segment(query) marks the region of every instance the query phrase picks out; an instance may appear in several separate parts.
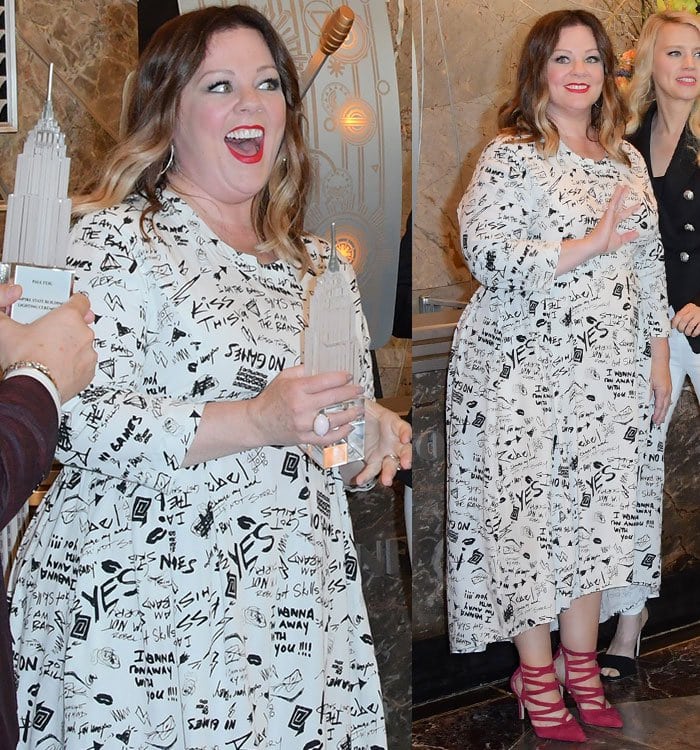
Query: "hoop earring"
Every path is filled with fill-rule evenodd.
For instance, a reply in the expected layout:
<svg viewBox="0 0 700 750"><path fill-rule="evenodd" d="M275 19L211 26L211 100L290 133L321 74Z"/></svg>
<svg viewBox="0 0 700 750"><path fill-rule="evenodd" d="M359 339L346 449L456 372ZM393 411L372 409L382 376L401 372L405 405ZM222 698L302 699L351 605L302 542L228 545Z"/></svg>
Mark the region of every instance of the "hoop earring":
<svg viewBox="0 0 700 750"><path fill-rule="evenodd" d="M162 177L171 167L173 163L174 159L174 146L171 142L170 147L170 152L168 160L162 170L158 173L157 178Z"/></svg>

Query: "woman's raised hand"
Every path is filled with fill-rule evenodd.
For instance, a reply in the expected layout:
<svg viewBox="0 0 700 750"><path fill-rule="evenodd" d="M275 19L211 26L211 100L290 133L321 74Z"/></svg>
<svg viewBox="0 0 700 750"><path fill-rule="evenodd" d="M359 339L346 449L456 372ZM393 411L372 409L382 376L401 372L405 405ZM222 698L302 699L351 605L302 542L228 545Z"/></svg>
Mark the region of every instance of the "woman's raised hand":
<svg viewBox="0 0 700 750"><path fill-rule="evenodd" d="M639 233L636 229L619 231L619 225L639 209L640 204L634 204L625 208L624 203L630 189L619 184L615 189L611 198L602 216L595 227L584 238L564 240L561 246L561 250L555 276L569 272L587 261L597 256L615 251L625 244L637 238Z"/></svg>
<svg viewBox="0 0 700 750"><path fill-rule="evenodd" d="M606 209L603 215L596 226L586 237L592 242L595 249L594 255L602 254L614 251L637 238L639 234L636 229L619 231L619 225L640 208L639 202L625 208L624 203L629 191L627 187L618 185L615 189Z"/></svg>

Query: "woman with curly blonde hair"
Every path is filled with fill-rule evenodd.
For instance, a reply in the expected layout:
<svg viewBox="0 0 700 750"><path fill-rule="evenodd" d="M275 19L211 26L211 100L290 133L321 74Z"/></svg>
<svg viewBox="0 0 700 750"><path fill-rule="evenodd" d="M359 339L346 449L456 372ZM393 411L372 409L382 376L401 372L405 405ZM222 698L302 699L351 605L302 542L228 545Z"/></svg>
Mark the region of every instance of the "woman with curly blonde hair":
<svg viewBox="0 0 700 750"><path fill-rule="evenodd" d="M660 12L649 17L644 24L636 49L634 74L627 91L630 113L628 128L629 140L643 155L651 178L658 207L660 231L663 244L672 330L669 340L672 387L671 404L664 425L666 431L686 375L691 378L696 394L700 394L700 18L690 12ZM605 655L600 656L603 677L617 680L635 673L640 634L647 618L645 603L650 590L642 585L630 587L612 591L603 600L603 620L615 612L621 612L616 633Z"/></svg>
<svg viewBox="0 0 700 750"><path fill-rule="evenodd" d="M363 598L343 478L338 469L323 470L308 458L303 445L329 446L348 436L358 416L365 412L365 464L345 478L363 485L375 477L389 485L399 467L410 467L410 426L373 401L366 326L352 267L340 266L354 298L352 320L358 343L352 370L307 375L300 361L309 298L331 255L327 244L302 232L309 173L299 90L292 58L268 20L252 7L210 7L177 17L159 29L142 55L128 112L126 135L91 194L80 201L69 254L77 289L88 292L96 319L97 377L67 408L58 456L64 468L40 509L19 558L12 602L22 748L145 747L177 748L254 747L268 750L295 747L387 748L378 672ZM326 414L326 407L357 399L360 405Z"/></svg>

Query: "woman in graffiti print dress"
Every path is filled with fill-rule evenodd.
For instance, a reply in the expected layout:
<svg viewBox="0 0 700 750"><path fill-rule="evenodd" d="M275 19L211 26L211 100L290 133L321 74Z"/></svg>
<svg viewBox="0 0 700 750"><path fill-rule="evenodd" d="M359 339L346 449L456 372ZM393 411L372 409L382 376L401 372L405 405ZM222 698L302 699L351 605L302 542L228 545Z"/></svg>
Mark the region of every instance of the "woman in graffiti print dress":
<svg viewBox="0 0 700 750"><path fill-rule="evenodd" d="M512 686L540 736L582 741L583 734L559 698L557 678L572 692L584 723L620 727L620 717L605 701L594 656L602 590L628 585L631 576L640 576L658 592L663 441L660 428L670 395L664 267L652 190L642 157L624 141L624 111L614 83L612 47L598 19L583 11L558 11L540 18L523 45L516 95L501 112L501 134L484 150L459 211L464 253L475 277L482 283L462 315L455 335L448 381L447 413L449 450L448 541L448 608L451 645L455 652L481 651L491 642L514 639L521 661ZM548 629L559 620L562 643L555 676Z"/></svg>
<svg viewBox="0 0 700 750"><path fill-rule="evenodd" d="M139 64L125 141L117 150L106 173L126 185L127 199L112 188L94 192L73 232L71 253L77 288L88 292L96 317L98 373L93 384L71 405L63 428L59 458L66 466L40 509L21 552L12 602L22 747L47 749L197 748L366 750L386 747L381 694L342 479L313 465L297 445L333 441L311 429L320 408L371 391L366 348L361 385L350 383L347 372L305 377L299 364L306 305L315 277L308 269L323 270L329 248L300 234L309 164L301 137L300 99L292 61L270 24L252 8L205 9L172 20L157 33ZM390 484L398 463L410 465L410 426L368 400L365 413L371 441L359 483L376 474ZM336 437L347 435L358 409L330 417ZM357 296L357 333L368 343ZM349 265L344 270L356 295L357 285ZM142 212L154 200L155 213Z"/></svg>

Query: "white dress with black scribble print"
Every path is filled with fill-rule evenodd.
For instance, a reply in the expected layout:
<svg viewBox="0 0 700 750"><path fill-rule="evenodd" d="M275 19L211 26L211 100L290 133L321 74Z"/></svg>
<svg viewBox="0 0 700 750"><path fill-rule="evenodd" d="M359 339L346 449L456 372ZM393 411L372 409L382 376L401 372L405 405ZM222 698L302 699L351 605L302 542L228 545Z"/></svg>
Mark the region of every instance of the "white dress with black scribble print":
<svg viewBox="0 0 700 750"><path fill-rule="evenodd" d="M624 587L633 582L648 586L650 597L658 594L660 570L660 528L663 475L661 431L650 426L650 337L669 335L662 247L658 234L655 202L642 157L625 143L631 168L607 158L598 162L580 157L561 144L555 156L544 159L534 144L497 139L485 149L459 211L464 255L474 276L482 284L461 317L453 342L447 393L448 479L447 565L449 630L453 652L481 651L491 642L509 639L534 625L549 623L578 596L604 590L624 608ZM561 240L583 237L599 220L617 184L629 186L628 202L641 205L624 226L638 230L639 237L611 254L601 255L555 278Z"/></svg>
<svg viewBox="0 0 700 750"><path fill-rule="evenodd" d="M207 401L252 398L282 369L299 363L305 299L314 278L280 262L260 266L252 256L235 252L211 234L186 203L166 191L165 209L156 216L158 239L146 244L139 234L140 200L86 217L73 229L71 261L77 272L76 288L87 292L96 315L97 374L94 383L68 406L58 457L66 466L40 509L21 551L12 603L22 747L49 750L119 749L362 750L386 747L381 694L345 495L338 475L317 469L298 448L260 448L180 470ZM353 273L345 267L355 291L358 334L368 342ZM327 246L308 241L311 259L324 268ZM367 350L362 363L371 393Z"/></svg>

